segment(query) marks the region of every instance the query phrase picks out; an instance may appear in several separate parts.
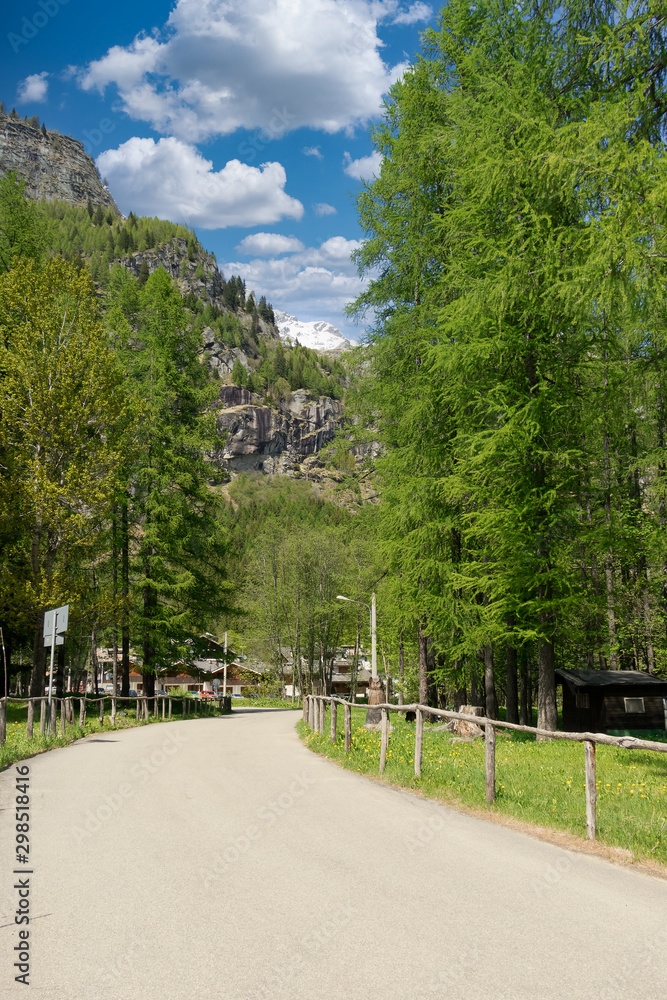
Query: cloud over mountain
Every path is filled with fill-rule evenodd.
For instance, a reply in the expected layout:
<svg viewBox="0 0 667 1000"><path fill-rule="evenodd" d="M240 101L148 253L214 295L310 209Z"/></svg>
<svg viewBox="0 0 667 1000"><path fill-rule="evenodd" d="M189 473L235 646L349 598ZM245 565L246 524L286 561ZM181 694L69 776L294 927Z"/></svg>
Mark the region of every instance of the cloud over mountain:
<svg viewBox="0 0 667 1000"><path fill-rule="evenodd" d="M254 168L235 159L226 163L220 171L214 171L211 162L203 157L196 148L175 138L163 138L156 143L153 139L133 137L119 147L102 153L97 160L98 169L108 179L110 190L122 211L158 216L205 229L273 224L285 217L300 219L304 213L303 204L285 193L286 175L283 165L274 161Z"/></svg>
<svg viewBox="0 0 667 1000"><path fill-rule="evenodd" d="M359 332L354 332L344 313L345 305L358 296L367 283L358 276L355 264L350 259L351 253L361 245L359 241L338 236L331 238L318 247L309 247L288 256L253 259L249 262L233 261L223 264L224 274L240 274L246 281L248 289L254 288L265 294L275 307L307 320L320 320L325 317L339 328L358 338Z"/></svg>

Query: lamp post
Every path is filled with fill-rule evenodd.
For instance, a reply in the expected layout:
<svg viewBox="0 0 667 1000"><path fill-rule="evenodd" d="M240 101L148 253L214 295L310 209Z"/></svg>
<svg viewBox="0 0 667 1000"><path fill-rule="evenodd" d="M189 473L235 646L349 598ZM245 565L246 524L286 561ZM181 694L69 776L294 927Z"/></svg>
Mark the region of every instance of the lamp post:
<svg viewBox="0 0 667 1000"><path fill-rule="evenodd" d="M383 699L382 684L378 676L377 667L376 616L376 595L373 591L370 606L361 601L348 598L342 595L337 595L337 599L366 607L370 613L371 643L371 678L369 684L368 702L369 706L365 726L377 726L381 720L380 710L372 706L381 704Z"/></svg>

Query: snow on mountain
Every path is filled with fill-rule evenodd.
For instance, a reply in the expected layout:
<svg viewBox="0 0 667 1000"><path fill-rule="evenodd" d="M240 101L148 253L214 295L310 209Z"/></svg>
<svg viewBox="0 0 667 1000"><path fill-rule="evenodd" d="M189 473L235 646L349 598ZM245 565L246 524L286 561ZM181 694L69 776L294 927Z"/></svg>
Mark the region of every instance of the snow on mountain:
<svg viewBox="0 0 667 1000"><path fill-rule="evenodd" d="M349 350L355 345L343 336L332 324L322 321L301 322L295 317L283 312L274 309L275 320L280 336L283 341L294 343L298 340L301 345L322 352Z"/></svg>

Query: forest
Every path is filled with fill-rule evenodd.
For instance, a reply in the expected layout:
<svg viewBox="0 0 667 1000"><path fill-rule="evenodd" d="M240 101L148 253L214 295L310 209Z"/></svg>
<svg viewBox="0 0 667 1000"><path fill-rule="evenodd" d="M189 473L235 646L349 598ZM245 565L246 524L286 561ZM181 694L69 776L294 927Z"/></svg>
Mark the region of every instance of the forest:
<svg viewBox="0 0 667 1000"><path fill-rule="evenodd" d="M99 678L95 651L101 644L117 648L120 691L127 694L131 664L140 667L147 692L153 690L158 670L180 660L186 667L196 654L196 641L205 631L220 630L249 617L238 600L243 589L241 575L254 534L240 530L245 514L226 492L228 474L210 460L221 442L215 425L220 379L209 367L202 332L246 353L247 365L235 364L231 380L253 392L259 405L280 406L297 389L340 398L347 375L341 362L262 334L256 318L272 319L264 296L255 301L235 275L223 283L221 305L213 304L195 272L206 255L192 233L167 222L130 217L123 222L109 212L28 200L13 174L0 181L0 371L2 422L0 433L0 550L2 561L0 604L4 663L9 681L36 696L44 689L45 661L41 625L44 609L69 603L71 611L67 643L60 650L57 684L62 689L66 668L73 678ZM161 266L137 277L121 262L126 251L124 233L145 250L186 242L187 274L194 270L199 294L184 292ZM108 244L101 262L97 255L102 242ZM104 281L97 281L100 265L106 270Z"/></svg>
<svg viewBox="0 0 667 1000"><path fill-rule="evenodd" d="M439 26L426 32L423 57L394 86L373 137L383 167L357 199L365 240L356 257L370 281L353 309L374 324L356 394L359 412L380 430L384 453L376 467L381 498L376 520L378 542L404 630L418 634L421 702L432 678L462 692L474 682L491 717L498 711L498 687L510 720L527 713L536 687L539 726L556 728L555 667L641 669L665 674L667 581L666 518L665 160L664 137L666 46L664 6L655 2L475 3L453 0L440 11Z"/></svg>
<svg viewBox="0 0 667 1000"><path fill-rule="evenodd" d="M664 11L656 2L480 3L451 0L425 35L423 53L392 88L371 135L382 166L356 199L364 239L355 257L367 285L349 311L370 325L366 343L341 363L267 341L248 316L271 320L271 304L250 297L240 276L225 282L225 309L192 292L182 296L164 271L132 276L117 258L173 240L183 240L194 271L206 257L191 231L157 220L115 217L92 207L30 206L15 185L3 185L0 296L2 622L14 654L32 660L34 692L43 684L37 622L44 607L71 600L84 661L93 635L119 644L125 686L131 647L140 653L147 684L162 663L188 655L188 640L204 631L229 633L269 667L266 683L279 693L281 649L292 650L303 690L328 689L337 645L367 646L369 595L377 593L380 672L396 694L434 705L483 704L488 716L529 723L535 703L540 728L557 727L555 667L667 672L667 378L664 112L667 58ZM213 447L215 385L198 359L205 326L252 357L251 370L235 364L231 380L278 403L297 388L344 399L347 423L321 463L337 471L336 486L316 491L309 479L242 476L230 481L206 459Z"/></svg>

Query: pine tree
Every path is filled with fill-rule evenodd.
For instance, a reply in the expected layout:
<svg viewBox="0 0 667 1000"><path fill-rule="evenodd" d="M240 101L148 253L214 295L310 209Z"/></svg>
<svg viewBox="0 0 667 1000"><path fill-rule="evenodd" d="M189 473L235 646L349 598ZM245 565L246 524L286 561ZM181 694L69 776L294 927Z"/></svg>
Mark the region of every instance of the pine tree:
<svg viewBox="0 0 667 1000"><path fill-rule="evenodd" d="M148 280L150 273L147 258L145 255L142 260L140 271L138 277L138 283L140 287L144 286Z"/></svg>
<svg viewBox="0 0 667 1000"><path fill-rule="evenodd" d="M136 461L128 472L128 489L132 486L128 517L130 525L136 525L136 537L130 557L134 593L140 601L136 611L142 646L145 691L152 694L156 669L173 661L175 649L187 656L185 640L204 630L214 611L224 605L224 573L222 561L228 543L216 514L218 502L206 484L210 473L203 452L213 444L214 425L207 411L217 391L198 360L198 334L188 330L181 299L163 268L154 271L141 290L138 316L139 344L132 345L133 333L128 325L129 342L123 353L131 387L144 406Z"/></svg>
<svg viewBox="0 0 667 1000"><path fill-rule="evenodd" d="M241 387L245 386L247 381L245 368L239 359L237 358L234 363L231 374L231 378L233 383L238 386Z"/></svg>
<svg viewBox="0 0 667 1000"><path fill-rule="evenodd" d="M367 372L368 405L380 410L387 457L380 462L384 500L380 517L385 550L404 581L418 621L425 665L432 645L454 671L460 662L484 662L488 711L494 700L494 661L505 648L538 655L538 724L556 727L554 672L556 642L582 656L593 624L599 655L622 656L620 611L654 602L637 525L655 499L628 470L638 468L642 433L630 400L644 397L635 359L656 334L645 308L663 297L657 270L639 248L663 242L640 191L663 184L656 95L663 92L664 31L653 9L629 12L576 3L517 12L497 2L475 9L465 0L453 0L441 13L441 29L428 33L429 53L392 91L385 119L373 135L384 160L381 175L360 195L360 215L368 237L358 254L359 263L377 272L357 306L376 311L377 326ZM619 246L614 235L632 203L642 206ZM591 598L592 620L581 630L585 591ZM607 615L607 638L600 646L599 611ZM604 568L604 589L589 583Z"/></svg>
<svg viewBox="0 0 667 1000"><path fill-rule="evenodd" d="M287 366L284 348L281 342L279 341L274 352L272 361L273 375L274 379L286 379L287 373Z"/></svg>

